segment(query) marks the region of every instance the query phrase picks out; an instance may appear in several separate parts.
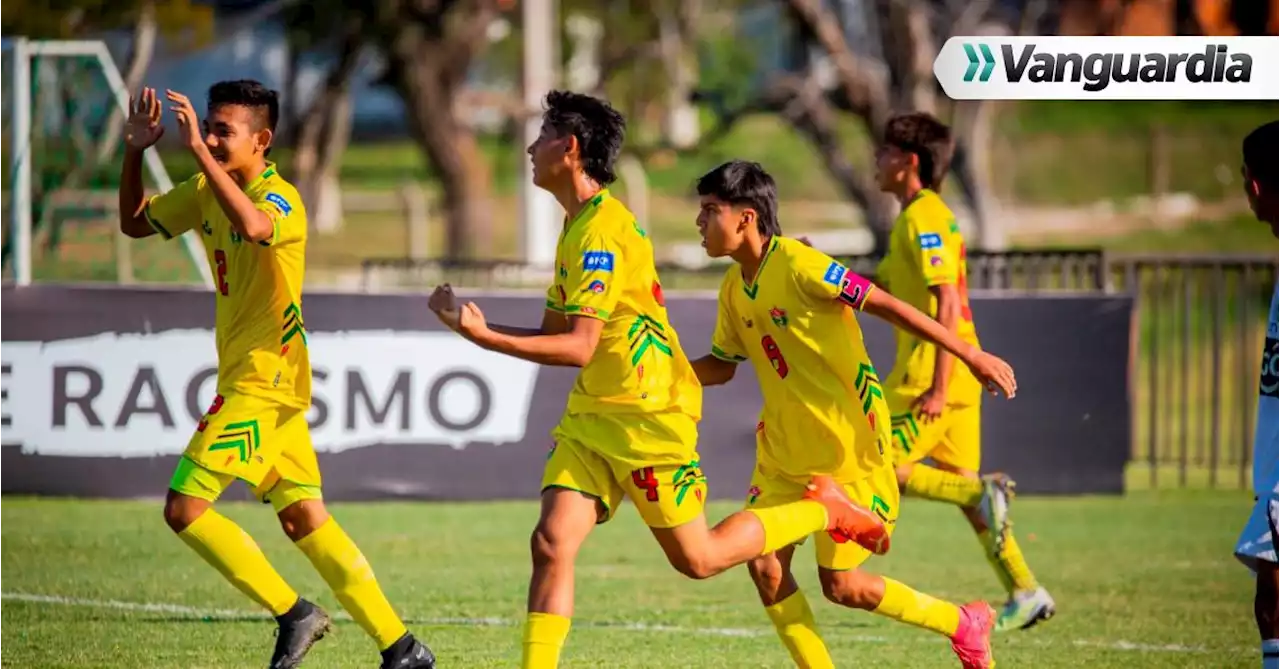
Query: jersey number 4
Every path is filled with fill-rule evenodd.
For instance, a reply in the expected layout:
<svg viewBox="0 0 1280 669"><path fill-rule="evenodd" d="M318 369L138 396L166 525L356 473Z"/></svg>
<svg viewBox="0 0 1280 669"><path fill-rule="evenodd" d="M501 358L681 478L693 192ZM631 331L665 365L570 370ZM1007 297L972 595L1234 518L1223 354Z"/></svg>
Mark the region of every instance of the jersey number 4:
<svg viewBox="0 0 1280 669"><path fill-rule="evenodd" d="M770 335L764 335L761 340L761 344L765 354L780 378L786 378L789 372L789 367L774 338Z"/></svg>
<svg viewBox="0 0 1280 669"><path fill-rule="evenodd" d="M221 249L214 250L214 257L216 268L218 292L224 296L229 296L229 287L226 279L227 271L227 258L225 252Z"/></svg>

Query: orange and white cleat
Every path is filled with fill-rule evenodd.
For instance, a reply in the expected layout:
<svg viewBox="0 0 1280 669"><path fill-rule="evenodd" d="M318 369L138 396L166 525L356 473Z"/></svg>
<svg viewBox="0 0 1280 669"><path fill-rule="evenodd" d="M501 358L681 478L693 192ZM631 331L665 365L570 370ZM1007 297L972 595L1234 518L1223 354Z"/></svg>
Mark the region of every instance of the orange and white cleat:
<svg viewBox="0 0 1280 669"><path fill-rule="evenodd" d="M828 534L838 543L854 542L876 555L882 555L888 552L890 545L890 536L884 521L871 511L857 504L847 495L842 486L829 476L813 476L803 498L821 503L828 512Z"/></svg>
<svg viewBox="0 0 1280 669"><path fill-rule="evenodd" d="M990 644L990 639L995 623L995 610L985 602L972 602L960 607L960 621L956 633L952 638L952 648L964 669L993 669L995 664Z"/></svg>

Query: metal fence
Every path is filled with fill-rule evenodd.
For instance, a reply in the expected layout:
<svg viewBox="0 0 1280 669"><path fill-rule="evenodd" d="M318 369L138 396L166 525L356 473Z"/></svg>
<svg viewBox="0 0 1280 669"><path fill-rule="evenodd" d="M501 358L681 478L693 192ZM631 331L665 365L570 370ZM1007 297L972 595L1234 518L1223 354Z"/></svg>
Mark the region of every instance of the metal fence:
<svg viewBox="0 0 1280 669"><path fill-rule="evenodd" d="M1131 344L1129 390L1133 414L1132 457L1129 480L1130 487L1247 487L1250 483L1253 429L1261 351L1269 302L1277 280L1276 249L1254 255L1209 255L1187 256L1107 253L1100 249L1061 249L969 253L969 285L973 290L1051 294L1056 292L1127 293L1134 297L1137 311ZM475 288L542 287L547 274L515 261L455 262L378 258L363 261L363 280L366 291L387 287L425 288L440 280ZM716 289L724 271L724 265L695 269L667 265L659 268L665 286L674 289ZM880 259L861 255L842 259L852 270L870 276ZM1091 337L1089 323L1079 324L1080 337Z"/></svg>

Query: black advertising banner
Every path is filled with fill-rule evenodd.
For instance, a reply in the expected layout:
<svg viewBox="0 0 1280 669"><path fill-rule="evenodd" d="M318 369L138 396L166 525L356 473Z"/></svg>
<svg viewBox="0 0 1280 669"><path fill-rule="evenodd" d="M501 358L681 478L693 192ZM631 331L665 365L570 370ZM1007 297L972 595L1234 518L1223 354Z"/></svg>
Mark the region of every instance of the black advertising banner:
<svg viewBox="0 0 1280 669"><path fill-rule="evenodd" d="M427 310L425 295L309 294L304 305L314 372L314 403L309 416L329 498L473 500L536 497L552 427L559 418L576 370L545 368L483 351L442 328ZM0 458L3 493L114 497L162 496L177 459L214 392L213 296L189 290L41 286L0 291L0 383ZM1019 395L1013 402L989 397L983 407L984 471L1009 471L1028 493L1119 493L1130 451L1129 352L1132 299L1120 295L993 297L974 295L972 302L984 347L1011 361L1019 375ZM706 390L699 448L714 498L743 497L754 461L754 429L761 400L748 364L730 385ZM669 295L669 311L690 357L708 351L716 311L710 295ZM541 319L542 294L471 294L491 322L532 325ZM891 328L870 316L860 316L872 355L884 377L892 364Z"/></svg>

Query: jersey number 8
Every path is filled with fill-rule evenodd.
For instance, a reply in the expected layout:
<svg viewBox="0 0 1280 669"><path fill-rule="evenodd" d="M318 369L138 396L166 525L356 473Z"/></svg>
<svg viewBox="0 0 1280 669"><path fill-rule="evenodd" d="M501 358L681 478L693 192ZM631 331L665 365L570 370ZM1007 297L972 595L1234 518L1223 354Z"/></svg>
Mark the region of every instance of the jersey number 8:
<svg viewBox="0 0 1280 669"><path fill-rule="evenodd" d="M789 372L789 367L776 342L771 335L764 335L761 340L761 344L765 354L780 378L786 378Z"/></svg>

